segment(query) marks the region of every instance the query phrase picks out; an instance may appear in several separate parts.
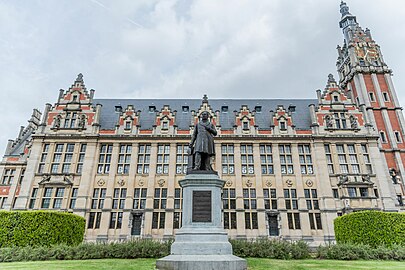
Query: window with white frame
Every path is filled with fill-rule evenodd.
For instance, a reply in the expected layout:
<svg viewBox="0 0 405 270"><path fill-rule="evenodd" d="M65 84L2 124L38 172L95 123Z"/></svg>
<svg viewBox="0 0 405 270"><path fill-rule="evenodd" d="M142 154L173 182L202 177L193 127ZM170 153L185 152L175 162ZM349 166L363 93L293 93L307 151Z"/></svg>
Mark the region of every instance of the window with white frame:
<svg viewBox="0 0 405 270"><path fill-rule="evenodd" d="M149 174L150 159L151 145L149 144L140 144L139 147L138 156L137 173L140 174Z"/></svg>
<svg viewBox="0 0 405 270"><path fill-rule="evenodd" d="M261 144L259 147L260 151L261 169L262 174L266 175L269 174L274 174L273 158L272 151L272 145L270 144Z"/></svg>
<svg viewBox="0 0 405 270"><path fill-rule="evenodd" d="M100 152L99 156L97 173L100 174L108 174L110 170L110 166L112 154L113 145L111 144L102 144L100 147Z"/></svg>
<svg viewBox="0 0 405 270"><path fill-rule="evenodd" d="M118 160L117 173L120 174L129 174L130 164L131 160L132 146L131 144L121 144L120 147L120 151L118 156Z"/></svg>
<svg viewBox="0 0 405 270"><path fill-rule="evenodd" d="M146 203L147 192L147 188L135 188L134 191L134 195L133 208L136 209L145 209Z"/></svg>
<svg viewBox="0 0 405 270"><path fill-rule="evenodd" d="M177 144L176 151L176 174L186 174L187 172L188 159L188 155L187 152L189 148L187 144Z"/></svg>
<svg viewBox="0 0 405 270"><path fill-rule="evenodd" d="M80 146L80 150L77 163L76 172L76 173L81 174L83 169L83 165L85 157L86 147L87 149L87 144L81 144Z"/></svg>
<svg viewBox="0 0 405 270"><path fill-rule="evenodd" d="M332 158L332 154L331 151L330 146L329 144L325 144L324 146L326 157L328 170L329 174L334 174L334 166Z"/></svg>
<svg viewBox="0 0 405 270"><path fill-rule="evenodd" d="M253 150L253 146L249 144L243 144L240 146L241 152L241 168L242 174L254 174L254 167Z"/></svg>
<svg viewBox="0 0 405 270"><path fill-rule="evenodd" d="M2 185L11 185L13 182L16 169L12 168L8 168L4 170L4 173L2 179Z"/></svg>
<svg viewBox="0 0 405 270"><path fill-rule="evenodd" d="M303 174L312 174L314 173L313 169L313 165L311 153L311 149L309 144L299 144L298 147L299 156L301 172Z"/></svg>
<svg viewBox="0 0 405 270"><path fill-rule="evenodd" d="M170 149L170 145L168 144L160 144L158 145L157 162L156 173L159 174L168 174L169 172L169 161Z"/></svg>
<svg viewBox="0 0 405 270"><path fill-rule="evenodd" d="M284 174L292 174L294 173L292 157L291 150L291 145L287 144L283 144L279 145L279 152L281 168L281 173Z"/></svg>
<svg viewBox="0 0 405 270"><path fill-rule="evenodd" d="M38 173L43 173L45 168L45 164L47 159L49 148L49 144L44 144L43 147L42 152L38 169Z"/></svg>
<svg viewBox="0 0 405 270"><path fill-rule="evenodd" d="M235 174L235 173L234 166L235 168L234 162L235 164L234 157L234 145L232 144L222 144L221 148L222 152L222 174Z"/></svg>

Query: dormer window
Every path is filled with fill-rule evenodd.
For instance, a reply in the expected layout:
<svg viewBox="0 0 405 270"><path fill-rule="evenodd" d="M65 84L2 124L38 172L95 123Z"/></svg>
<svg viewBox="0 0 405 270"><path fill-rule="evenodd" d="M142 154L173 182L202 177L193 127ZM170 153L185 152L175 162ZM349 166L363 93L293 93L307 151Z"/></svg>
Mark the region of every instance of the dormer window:
<svg viewBox="0 0 405 270"><path fill-rule="evenodd" d="M75 112L67 112L66 115L64 124L64 128L75 128L76 121L77 117L77 113Z"/></svg>
<svg viewBox="0 0 405 270"><path fill-rule="evenodd" d="M248 130L249 128L249 123L246 119L246 121L243 121L242 124L243 130Z"/></svg>
<svg viewBox="0 0 405 270"><path fill-rule="evenodd" d="M131 123L132 125L131 121L125 121L125 128L126 130L130 130L131 128Z"/></svg>
<svg viewBox="0 0 405 270"><path fill-rule="evenodd" d="M365 61L363 60L359 60L360 67L361 66L365 66Z"/></svg>
<svg viewBox="0 0 405 270"><path fill-rule="evenodd" d="M336 128L339 129L346 129L347 127L346 119L345 114L346 113L334 113L335 125Z"/></svg>
<svg viewBox="0 0 405 270"><path fill-rule="evenodd" d="M262 106L256 106L255 109L256 112L259 113L262 111Z"/></svg>
<svg viewBox="0 0 405 270"><path fill-rule="evenodd" d="M286 122L285 121L281 121L280 120L279 125L280 130L286 130L287 129L286 126Z"/></svg>
<svg viewBox="0 0 405 270"><path fill-rule="evenodd" d="M223 113L227 113L228 111L228 106L223 106L222 105L221 110Z"/></svg>
<svg viewBox="0 0 405 270"><path fill-rule="evenodd" d="M77 95L73 95L72 101L75 102L79 101L78 100L78 96Z"/></svg>
<svg viewBox="0 0 405 270"><path fill-rule="evenodd" d="M186 113L189 112L189 106L182 106L182 112Z"/></svg>
<svg viewBox="0 0 405 270"><path fill-rule="evenodd" d="M333 101L335 102L339 102L339 97L336 95L333 96Z"/></svg>
<svg viewBox="0 0 405 270"><path fill-rule="evenodd" d="M149 106L149 112L152 113L156 111L156 107L154 106Z"/></svg>
<svg viewBox="0 0 405 270"><path fill-rule="evenodd" d="M166 119L165 121L162 121L162 129L167 130L169 127L169 123Z"/></svg>

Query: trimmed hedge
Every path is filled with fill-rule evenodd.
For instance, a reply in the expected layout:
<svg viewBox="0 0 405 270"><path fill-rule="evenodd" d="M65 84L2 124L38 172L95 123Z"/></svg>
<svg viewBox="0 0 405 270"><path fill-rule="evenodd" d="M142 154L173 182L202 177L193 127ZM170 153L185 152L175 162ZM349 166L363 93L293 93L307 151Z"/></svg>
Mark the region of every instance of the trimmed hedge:
<svg viewBox="0 0 405 270"><path fill-rule="evenodd" d="M79 245L83 240L85 225L85 219L75 214L50 211L0 211L0 247L2 247L49 246L58 244L73 245Z"/></svg>
<svg viewBox="0 0 405 270"><path fill-rule="evenodd" d="M400 213L396 213L373 211L362 211L349 214L336 218L334 222L335 237L338 244L362 244L374 247L382 246L405 245L405 214Z"/></svg>
<svg viewBox="0 0 405 270"><path fill-rule="evenodd" d="M233 248L233 254L237 256L244 257L269 258L276 259L305 259L310 257L308 245L304 241L292 242L281 240L260 239L255 241L237 240L229 240Z"/></svg>
<svg viewBox="0 0 405 270"><path fill-rule="evenodd" d="M124 259L147 258L159 258L169 255L172 241L161 242L152 240L132 240L134 241L111 243L83 243L76 246L58 245L50 247L20 247L0 248L0 262L31 261L58 260L75 260L98 259L117 258Z"/></svg>
<svg viewBox="0 0 405 270"><path fill-rule="evenodd" d="M390 260L405 261L405 246L392 245L392 247L380 246L374 248L367 245L357 244L336 244L338 245L325 246L321 246L317 248L316 254L316 258L320 259L335 260Z"/></svg>

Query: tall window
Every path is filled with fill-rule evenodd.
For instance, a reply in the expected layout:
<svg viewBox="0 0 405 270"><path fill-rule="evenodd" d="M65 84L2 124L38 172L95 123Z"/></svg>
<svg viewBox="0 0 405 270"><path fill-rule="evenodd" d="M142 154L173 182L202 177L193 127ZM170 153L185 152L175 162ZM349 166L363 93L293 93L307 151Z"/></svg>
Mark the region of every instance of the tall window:
<svg viewBox="0 0 405 270"><path fill-rule="evenodd" d="M80 174L82 173L83 166L85 155L86 150L87 146L86 144L81 144L80 149L80 151L77 164L76 172Z"/></svg>
<svg viewBox="0 0 405 270"><path fill-rule="evenodd" d="M224 188L223 191L223 200L224 220L224 229L235 229L237 228L236 209L236 193L234 188Z"/></svg>
<svg viewBox="0 0 405 270"><path fill-rule="evenodd" d="M300 214L298 213L287 213L287 216L289 229L301 229L300 220Z"/></svg>
<svg viewBox="0 0 405 270"><path fill-rule="evenodd" d="M328 170L329 174L334 174L334 167L332 157L330 146L329 144L325 144L324 147L326 155L327 163L328 163L327 167L328 165Z"/></svg>
<svg viewBox="0 0 405 270"><path fill-rule="evenodd" d="M69 207L70 209L74 209L75 207L76 201L78 194L78 188L73 188L71 192Z"/></svg>
<svg viewBox="0 0 405 270"><path fill-rule="evenodd" d="M100 227L102 212L90 212L89 215L88 225L87 228L90 229L99 229Z"/></svg>
<svg viewBox="0 0 405 270"><path fill-rule="evenodd" d="M233 174L235 173L234 168L234 145L232 144L222 144L221 148L222 152L222 174Z"/></svg>
<svg viewBox="0 0 405 270"><path fill-rule="evenodd" d="M44 172L45 164L47 157L49 149L49 144L44 144L43 147L40 161L38 169L38 173L42 173Z"/></svg>
<svg viewBox="0 0 405 270"><path fill-rule="evenodd" d="M337 129L346 129L347 127L346 119L345 114L346 113L334 113L335 125Z"/></svg>
<svg viewBox="0 0 405 270"><path fill-rule="evenodd" d="M338 159L340 166L339 164L340 170L340 172L344 174L348 174L349 173L347 160L345 152L344 145L336 145L336 147L338 154Z"/></svg>
<svg viewBox="0 0 405 270"><path fill-rule="evenodd" d="M297 210L298 209L298 205L297 194L296 189L284 189L284 193L285 203L286 209L290 210L291 209Z"/></svg>
<svg viewBox="0 0 405 270"><path fill-rule="evenodd" d="M55 196L53 202L53 208L55 209L59 209L61 208L64 195L65 188L56 188Z"/></svg>
<svg viewBox="0 0 405 270"><path fill-rule="evenodd" d="M151 145L149 144L141 144L139 145L138 158L137 173L140 174L149 174L150 153L151 149Z"/></svg>
<svg viewBox="0 0 405 270"><path fill-rule="evenodd" d="M118 158L118 162L117 173L120 174L129 174L129 171L131 159L132 145L128 144L121 144L120 146L120 150Z"/></svg>
<svg viewBox="0 0 405 270"><path fill-rule="evenodd" d="M7 199L9 198L5 197L0 197L0 209L5 209L5 204L7 203Z"/></svg>
<svg viewBox="0 0 405 270"><path fill-rule="evenodd" d="M257 210L256 190L253 188L244 188L243 191L243 197L245 213L245 229L258 229L257 215L256 208Z"/></svg>
<svg viewBox="0 0 405 270"><path fill-rule="evenodd" d="M180 188L175 188L174 205L175 213L174 211L173 220L173 228L175 229L179 229L181 226L181 221L182 197L182 189Z"/></svg>
<svg viewBox="0 0 405 270"><path fill-rule="evenodd" d="M66 115L64 124L64 128L75 128L76 124L77 117L77 113L75 112L67 112Z"/></svg>
<svg viewBox="0 0 405 270"><path fill-rule="evenodd" d="M17 170L13 169L5 169L4 174L2 180L2 184L5 185L11 185L13 181L15 172Z"/></svg>
<svg viewBox="0 0 405 270"><path fill-rule="evenodd" d="M317 190L315 189L304 189L304 193L306 200L307 209L310 210L319 210L319 203L317 195Z"/></svg>
<svg viewBox="0 0 405 270"><path fill-rule="evenodd" d="M241 151L241 164L242 174L254 174L254 169L253 150L253 146L251 145L246 145L242 144L240 147Z"/></svg>
<svg viewBox="0 0 405 270"><path fill-rule="evenodd" d="M187 151L188 149L188 145L184 144L179 144L177 145L176 156L176 174L185 174L187 173L188 157Z"/></svg>
<svg viewBox="0 0 405 270"><path fill-rule="evenodd" d="M367 145L366 144L362 144L361 148L362 150L364 163L365 163L367 173L370 174L374 173L373 172L372 166L370 158L368 151Z"/></svg>
<svg viewBox="0 0 405 270"><path fill-rule="evenodd" d="M279 145L280 159L281 169L281 173L284 174L292 174L294 173L292 157L291 150L291 145L285 144L287 145Z"/></svg>
<svg viewBox="0 0 405 270"><path fill-rule="evenodd" d="M111 144L102 144L100 150L98 168L97 173L100 174L108 174L110 170L110 166L112 153L113 145Z"/></svg>
<svg viewBox="0 0 405 270"><path fill-rule="evenodd" d="M93 195L91 209L103 209L104 207L104 200L106 196L106 188L94 188L93 193Z"/></svg>
<svg viewBox="0 0 405 270"><path fill-rule="evenodd" d="M33 190L32 190L30 199L29 204L29 209L33 209L35 206L36 201L38 192L38 188L33 188Z"/></svg>
<svg viewBox="0 0 405 270"><path fill-rule="evenodd" d="M25 174L26 169L21 169L20 176L19 177L18 184L21 185Z"/></svg>
<svg viewBox="0 0 405 270"><path fill-rule="evenodd" d="M341 144L337 145L336 144L338 154L338 158L340 166L340 172L343 174L348 174L349 172L355 174L359 174L360 172L360 168L356 151L355 145L351 144L346 145ZM350 172L349 170L350 167Z"/></svg>
<svg viewBox="0 0 405 270"><path fill-rule="evenodd" d="M272 148L271 144L264 144L259 146L260 151L261 167L262 174L274 174L273 159L272 152Z"/></svg>
<svg viewBox="0 0 405 270"><path fill-rule="evenodd" d="M136 209L145 209L146 203L147 192L147 188L135 188L134 193L134 197L133 208Z"/></svg>
<svg viewBox="0 0 405 270"><path fill-rule="evenodd" d="M155 188L154 197L154 206L153 204L154 210L152 220L152 229L163 229L165 225L165 214L164 209L166 209L167 189L168 188Z"/></svg>
<svg viewBox="0 0 405 270"><path fill-rule="evenodd" d="M59 168L61 160L62 160L62 156L63 152L64 144L56 144L52 162L51 167L51 173L57 173L59 172Z"/></svg>
<svg viewBox="0 0 405 270"><path fill-rule="evenodd" d="M276 209L278 208L277 201L277 196L275 187L270 189L263 189L264 201L265 209Z"/></svg>
<svg viewBox="0 0 405 270"><path fill-rule="evenodd" d="M41 208L50 208L52 195L53 193L53 188L47 187L46 189L45 187L42 198Z"/></svg>
<svg viewBox="0 0 405 270"><path fill-rule="evenodd" d="M111 212L110 218L109 229L121 229L122 225L123 212Z"/></svg>
<svg viewBox="0 0 405 270"><path fill-rule="evenodd" d="M169 160L170 150L170 146L169 144L165 144L163 145L158 145L157 162L156 173L159 174L168 174L169 172Z"/></svg>
<svg viewBox="0 0 405 270"><path fill-rule="evenodd" d="M313 164L311 154L311 149L309 144L306 144L302 145L298 145L299 156L301 171L302 174L313 174Z"/></svg>
<svg viewBox="0 0 405 270"><path fill-rule="evenodd" d="M114 188L113 200L112 209L124 209L125 205L125 201L127 190L126 188Z"/></svg>
<svg viewBox="0 0 405 270"><path fill-rule="evenodd" d="M73 155L74 150L75 146L74 144L67 144L66 146L66 150L64 154L64 156L62 168L62 173L70 173L70 171Z"/></svg>

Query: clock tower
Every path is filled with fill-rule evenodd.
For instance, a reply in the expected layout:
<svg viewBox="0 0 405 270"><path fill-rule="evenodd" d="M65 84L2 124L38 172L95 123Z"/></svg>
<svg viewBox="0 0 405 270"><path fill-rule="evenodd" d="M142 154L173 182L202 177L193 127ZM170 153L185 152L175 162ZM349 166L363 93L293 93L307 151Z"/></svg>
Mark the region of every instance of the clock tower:
<svg viewBox="0 0 405 270"><path fill-rule="evenodd" d="M405 122L392 79L392 71L387 65L383 58L379 45L375 42L371 35L370 30L361 28L357 22L356 17L349 12L349 8L343 0L340 5L341 20L339 24L344 36L344 41L343 46L338 46L337 70L340 78L339 85L353 101L354 100L363 112L366 113L375 133L380 136L379 143L380 152L384 157L390 178L386 181L392 181L398 201L398 204L402 204L404 193L404 187L403 185L405 177L404 165L405 161L405 143L404 138L405 126Z"/></svg>

